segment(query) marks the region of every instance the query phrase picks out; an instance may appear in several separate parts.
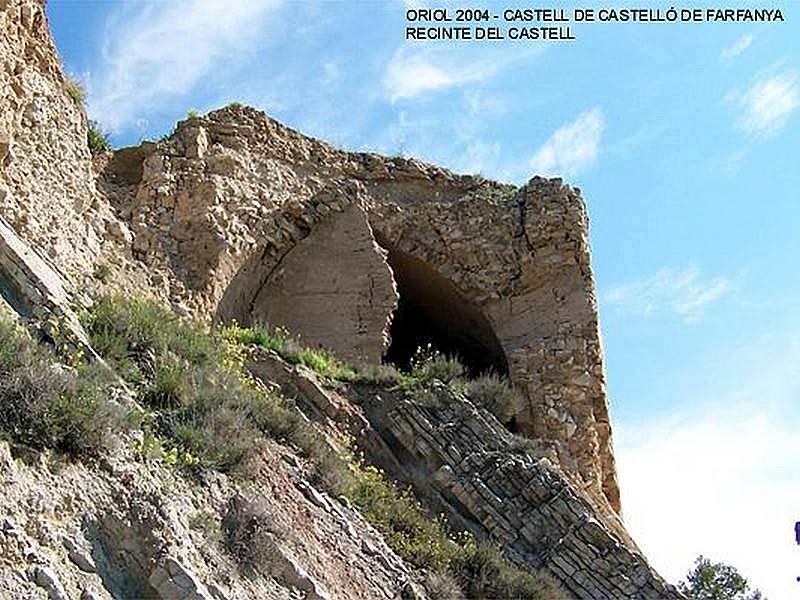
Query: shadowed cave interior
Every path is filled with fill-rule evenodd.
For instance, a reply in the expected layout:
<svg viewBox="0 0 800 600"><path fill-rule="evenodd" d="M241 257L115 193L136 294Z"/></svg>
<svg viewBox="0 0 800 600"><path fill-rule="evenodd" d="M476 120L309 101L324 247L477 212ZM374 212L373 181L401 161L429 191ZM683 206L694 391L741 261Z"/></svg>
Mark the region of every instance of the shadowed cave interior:
<svg viewBox="0 0 800 600"><path fill-rule="evenodd" d="M391 363L402 369L407 369L417 348L430 344L444 354L456 357L466 368L469 375L474 376L489 372L508 376L508 367L506 357L490 323L479 307L464 296L453 283L423 261L389 247L387 260L393 272L399 293L399 302L390 329L391 343L384 357L385 362Z"/></svg>

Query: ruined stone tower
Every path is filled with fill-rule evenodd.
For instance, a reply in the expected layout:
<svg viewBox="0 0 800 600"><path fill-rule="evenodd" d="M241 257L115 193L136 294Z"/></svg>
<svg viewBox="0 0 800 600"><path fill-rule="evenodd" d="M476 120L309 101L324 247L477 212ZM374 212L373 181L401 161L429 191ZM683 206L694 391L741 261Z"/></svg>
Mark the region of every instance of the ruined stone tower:
<svg viewBox="0 0 800 600"><path fill-rule="evenodd" d="M428 343L460 359L472 374L491 372L508 377L520 398L501 424L458 397L440 411L400 403L365 407L366 420L374 418L376 447L388 446L397 453L387 459L473 530L500 542L516 562L551 570L573 594L586 598L598 593L636 597L675 597L675 592L651 570L622 525L585 205L578 190L557 179L533 178L521 188L462 175L412 159L342 151L290 129L257 110L236 105L182 121L164 142L145 142L93 160L85 144L87 121L81 107L70 97L39 1L0 0L0 290L6 303L25 318L58 311L82 335L73 313L97 291L145 294L171 306L178 314L212 323L267 324L292 330L306 345L326 347L350 363L407 365L415 349ZM331 406L343 400L294 379L292 384L324 404L322 414L353 412ZM532 439L537 452L520 458L513 454L513 433ZM261 367L272 382L287 378L282 366ZM109 273L99 282L98 267Z"/></svg>

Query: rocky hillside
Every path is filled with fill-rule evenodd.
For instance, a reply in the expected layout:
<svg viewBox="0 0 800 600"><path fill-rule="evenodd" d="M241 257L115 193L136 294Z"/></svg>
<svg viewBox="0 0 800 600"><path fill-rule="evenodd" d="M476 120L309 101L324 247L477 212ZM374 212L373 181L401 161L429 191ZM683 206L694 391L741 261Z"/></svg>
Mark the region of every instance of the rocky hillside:
<svg viewBox="0 0 800 600"><path fill-rule="evenodd" d="M412 159L342 151L287 128L257 110L237 105L183 121L163 140L91 156L80 87L63 76L41 4L34 0L0 1L0 308L0 459L2 463L0 595L11 597L90 598L679 597L651 568L625 530L616 478L585 208L579 191L557 179L535 178L520 188L453 173Z"/></svg>

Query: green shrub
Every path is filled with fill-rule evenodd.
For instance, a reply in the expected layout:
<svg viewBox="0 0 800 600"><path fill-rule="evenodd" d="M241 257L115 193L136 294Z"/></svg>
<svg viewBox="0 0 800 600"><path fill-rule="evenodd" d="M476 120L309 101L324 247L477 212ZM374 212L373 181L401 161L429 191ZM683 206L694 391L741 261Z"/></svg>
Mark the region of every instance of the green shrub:
<svg viewBox="0 0 800 600"><path fill-rule="evenodd" d="M90 121L87 133L87 143L92 154L96 156L111 151L111 146L108 134L103 131L99 123L95 121Z"/></svg>
<svg viewBox="0 0 800 600"><path fill-rule="evenodd" d="M366 365L355 368L355 382L377 385L396 385L400 384L404 381L405 377L397 368L392 365Z"/></svg>
<svg viewBox="0 0 800 600"><path fill-rule="evenodd" d="M192 119L197 118L199 117L199 113L197 109L192 108L187 111L187 118Z"/></svg>
<svg viewBox="0 0 800 600"><path fill-rule="evenodd" d="M561 597L554 588L552 582L530 570L517 567L506 558L498 548L485 542L481 543L470 540L459 547L459 551L451 565L451 572L468 598L511 598L523 600L540 600Z"/></svg>
<svg viewBox="0 0 800 600"><path fill-rule="evenodd" d="M207 541L214 543L222 541L222 532L220 524L214 512L210 511L197 511L189 517L187 523L190 529L201 533Z"/></svg>
<svg viewBox="0 0 800 600"><path fill-rule="evenodd" d="M256 346L279 353L283 352L284 344L286 337L283 330L278 329L275 333L271 333L267 327L258 325L250 328L234 324L226 327L223 331L223 336L230 341L247 346Z"/></svg>
<svg viewBox="0 0 800 600"><path fill-rule="evenodd" d="M336 359L331 351L324 349L320 349L302 348L296 355L296 361L300 364L304 365L323 377L328 379L342 381L352 381L356 376L355 370Z"/></svg>
<svg viewBox="0 0 800 600"><path fill-rule="evenodd" d="M434 380L438 380L444 383L449 383L461 376L465 373L465 368L457 359L445 355L430 344L417 349L411 361L411 374L412 378L423 384L428 383Z"/></svg>
<svg viewBox="0 0 800 600"><path fill-rule="evenodd" d="M67 77L65 84L65 90L68 96L72 99L76 106L82 107L86 96L85 89L79 81Z"/></svg>
<svg viewBox="0 0 800 600"><path fill-rule="evenodd" d="M193 366L201 367L221 362L225 355L218 339L196 323L179 318L175 313L153 301L138 299L127 299L117 296L109 296L100 300L83 319L97 351L115 362L133 360L141 368L147 368L148 360L171 354Z"/></svg>
<svg viewBox="0 0 800 600"><path fill-rule="evenodd" d="M519 402L518 395L511 385L509 381L494 374L486 374L465 382L465 394L476 406L483 407L494 415L502 423L507 423L514 415Z"/></svg>
<svg viewBox="0 0 800 600"><path fill-rule="evenodd" d="M448 572L428 572L424 581L424 586L431 600L467 600L461 587L455 577Z"/></svg>
<svg viewBox="0 0 800 600"><path fill-rule="evenodd" d="M94 346L138 392L142 403L152 411L149 425L178 464L186 467L215 469L225 472L246 471L260 448L258 441L261 433L250 415L259 401L257 389L247 385L241 373L233 368L223 340L195 323L179 318L167 309L147 300L128 300L117 297L101 299L83 320Z"/></svg>
<svg viewBox="0 0 800 600"><path fill-rule="evenodd" d="M452 559L456 550L455 544L448 538L443 520L432 518L424 512L409 490L398 490L376 467L360 465L353 469L354 476L344 488L342 492L359 510L364 517L384 535L391 546L401 557L417 566L437 570L445 569Z"/></svg>
<svg viewBox="0 0 800 600"><path fill-rule="evenodd" d="M355 370L337 359L331 351L321 348L315 349L303 346L283 328L276 328L271 331L266 327L260 326L249 328L233 325L224 329L223 336L228 339L247 346L253 345L274 351L293 364L301 364L309 368L325 379L341 381L353 381L357 376Z"/></svg>
<svg viewBox="0 0 800 600"><path fill-rule="evenodd" d="M678 590L690 600L762 600L763 596L760 590L752 588L747 579L741 575L735 567L722 563L714 563L701 555L696 558L693 569L686 576L685 580L678 584Z"/></svg>
<svg viewBox="0 0 800 600"><path fill-rule="evenodd" d="M4 315L0 315L0 402L3 408L0 412L0 430L10 441L40 450L50 448L75 458L99 456L106 447L109 432L120 425L120 416L105 399L113 386L108 374L100 367L83 364L74 369L59 365L51 351L37 345L23 329Z"/></svg>
<svg viewBox="0 0 800 600"><path fill-rule="evenodd" d="M96 265L93 273L93 277L99 281L103 283L107 282L109 277L111 273L111 268L106 263L100 263Z"/></svg>
<svg viewBox="0 0 800 600"><path fill-rule="evenodd" d="M143 404L152 412L149 424L168 458L183 467L248 473L261 449L264 435L295 446L302 455L314 456L320 452L319 436L296 409L276 393L253 379L245 370L246 345L256 344L276 348L281 347L280 338L270 336L265 329L249 329L233 326L220 331L209 331L199 324L179 317L152 301L109 297L99 301L83 319L94 346L138 392ZM329 372L334 367L323 365Z"/></svg>

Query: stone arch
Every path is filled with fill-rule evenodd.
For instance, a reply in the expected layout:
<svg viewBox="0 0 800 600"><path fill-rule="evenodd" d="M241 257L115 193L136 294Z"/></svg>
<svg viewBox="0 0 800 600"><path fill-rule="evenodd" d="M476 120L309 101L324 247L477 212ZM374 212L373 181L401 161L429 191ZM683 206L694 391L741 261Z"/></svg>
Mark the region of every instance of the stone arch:
<svg viewBox="0 0 800 600"><path fill-rule="evenodd" d="M445 354L457 357L465 366L471 375L492 372L508 376L508 363L504 352L491 323L480 307L468 298L454 283L444 276L429 263L393 247L388 247L387 259L396 283L399 297L397 309L393 315L390 333L390 343L384 359L403 368L408 367L415 349L429 343Z"/></svg>
<svg viewBox="0 0 800 600"><path fill-rule="evenodd" d="M216 321L226 322L234 320L246 325L261 324L285 327L299 335L304 344L329 348L346 360L359 363L391 362L406 368L416 348L430 343L443 352L461 360L473 376L487 371L508 376L509 366L502 345L486 312L431 262L395 247L373 230L362 207L351 204L308 225L302 237L279 246L269 245L253 254L240 268L224 292L216 312Z"/></svg>

